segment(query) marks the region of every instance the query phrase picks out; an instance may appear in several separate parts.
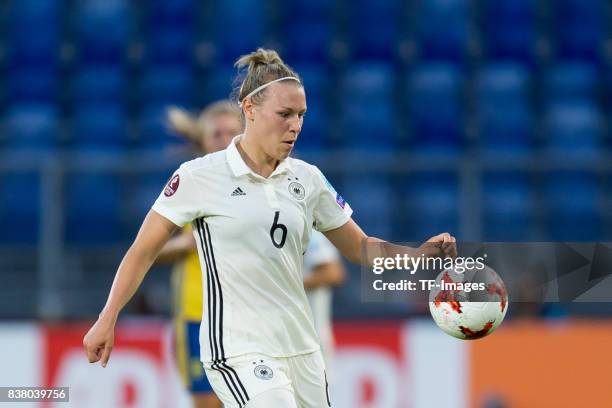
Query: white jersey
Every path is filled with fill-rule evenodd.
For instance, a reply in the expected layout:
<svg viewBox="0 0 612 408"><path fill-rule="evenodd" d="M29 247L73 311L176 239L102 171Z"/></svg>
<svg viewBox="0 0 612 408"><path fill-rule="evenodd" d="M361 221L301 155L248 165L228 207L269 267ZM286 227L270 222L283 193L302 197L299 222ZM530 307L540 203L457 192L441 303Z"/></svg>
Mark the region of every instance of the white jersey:
<svg viewBox="0 0 612 408"><path fill-rule="evenodd" d="M244 162L235 144L239 136L226 149L188 162L180 166L154 204L152 209L178 226L192 222L203 275L203 313L200 334L201 358L203 362L221 362L228 358L250 353L260 353L274 357L288 357L315 351L320 348L303 286L303 255L308 245L313 227L320 231L335 229L349 221L352 210L316 167L296 159L288 158L281 162L268 178L255 174Z"/></svg>
<svg viewBox="0 0 612 408"><path fill-rule="evenodd" d="M334 349L331 309L332 309L332 290L330 287L323 286L308 290L306 292L309 303L313 313L314 321L316 330L320 338L328 368L330 367ZM322 233L313 230L309 246L304 256L304 273L305 277L311 275L316 267L331 262L335 262L340 259L338 251Z"/></svg>

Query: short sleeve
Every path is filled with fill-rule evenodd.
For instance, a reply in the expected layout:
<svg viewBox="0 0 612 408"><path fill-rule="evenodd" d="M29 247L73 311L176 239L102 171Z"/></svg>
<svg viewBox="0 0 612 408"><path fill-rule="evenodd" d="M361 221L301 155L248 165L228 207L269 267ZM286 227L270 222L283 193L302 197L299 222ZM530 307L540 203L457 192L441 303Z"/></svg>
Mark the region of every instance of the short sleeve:
<svg viewBox="0 0 612 408"><path fill-rule="evenodd" d="M348 203L343 198L333 187L317 167L313 166L315 170L315 179L316 187L318 191L318 195L313 212L314 218L314 228L319 231L323 232L338 228L348 222L352 214L352 210Z"/></svg>
<svg viewBox="0 0 612 408"><path fill-rule="evenodd" d="M201 210L201 201L199 197L200 193L197 187L192 174L189 169L182 165L171 177L153 205L152 209L178 226L181 227L189 223L200 216Z"/></svg>

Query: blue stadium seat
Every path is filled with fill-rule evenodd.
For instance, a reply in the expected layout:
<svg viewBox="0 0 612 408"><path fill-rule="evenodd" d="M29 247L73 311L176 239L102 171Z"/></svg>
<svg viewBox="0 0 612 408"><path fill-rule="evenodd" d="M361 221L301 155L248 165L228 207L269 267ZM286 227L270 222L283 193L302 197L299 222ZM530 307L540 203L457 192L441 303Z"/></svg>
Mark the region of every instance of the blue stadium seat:
<svg viewBox="0 0 612 408"><path fill-rule="evenodd" d="M516 159L528 157L532 153L535 146L534 127L534 116L532 111L526 104L511 104L503 106L480 104L477 114L479 145L481 152L490 158L497 157L503 157Z"/></svg>
<svg viewBox="0 0 612 408"><path fill-rule="evenodd" d="M146 52L146 59L149 64L169 64L189 66L193 63L194 57L194 47L195 39L193 27L187 25L175 27L171 26L165 27L151 27L147 37Z"/></svg>
<svg viewBox="0 0 612 408"><path fill-rule="evenodd" d="M605 16L605 1L601 0L557 0L553 9L555 16L555 30L557 57L564 59L581 59L593 61L599 61L602 50L604 37L606 33Z"/></svg>
<svg viewBox="0 0 612 408"><path fill-rule="evenodd" d="M544 78L544 94L547 102L559 102L570 99L574 99L595 100L597 93L598 79L599 73L597 67L593 64L581 61L567 61L565 62L559 62L552 66L548 73Z"/></svg>
<svg viewBox="0 0 612 408"><path fill-rule="evenodd" d="M303 63L292 64L293 69L295 70L302 79L305 87L307 101L325 99L332 92L330 79L331 74L326 66L318 63L302 62Z"/></svg>
<svg viewBox="0 0 612 408"><path fill-rule="evenodd" d="M382 175L374 177L370 176L354 176L346 178L341 189L338 191L354 211L353 217L361 228L369 235L380 237L391 237L393 232L393 210L396 197L391 183Z"/></svg>
<svg viewBox="0 0 612 408"><path fill-rule="evenodd" d="M298 21L319 21L331 16L334 11L334 4L326 0L296 0L285 6L285 18L294 19Z"/></svg>
<svg viewBox="0 0 612 408"><path fill-rule="evenodd" d="M530 71L523 64L507 63L491 63L483 67L476 77L477 107L477 117L480 140L480 147L488 154L498 154L520 156L529 154L533 144L533 114L529 103Z"/></svg>
<svg viewBox="0 0 612 408"><path fill-rule="evenodd" d="M265 10L260 3L249 0L237 0L233 1L224 1L216 3L215 18L212 22L214 34L213 34L217 57L220 61L233 63L238 56L252 52L263 44L265 20L266 17ZM228 35L228 30L239 29L243 27L248 27L248 35Z"/></svg>
<svg viewBox="0 0 612 408"><path fill-rule="evenodd" d="M310 153L324 151L330 145L329 112L325 107L319 104L310 103L304 121L302 129L299 136L298 142L296 146L299 152Z"/></svg>
<svg viewBox="0 0 612 408"><path fill-rule="evenodd" d="M528 175L523 173L484 173L483 182L482 201L483 241L514 241L529 240L533 238L534 214L534 200L532 187Z"/></svg>
<svg viewBox="0 0 612 408"><path fill-rule="evenodd" d="M127 83L126 75L121 66L117 65L85 65L80 68L73 83L73 93L76 104L87 103L96 103L121 104L126 91Z"/></svg>
<svg viewBox="0 0 612 408"><path fill-rule="evenodd" d="M55 148L57 144L58 124L58 113L55 106L46 104L20 104L11 106L7 111L5 116L6 124L6 135L7 141L6 146L10 148L20 148L38 150L47 150Z"/></svg>
<svg viewBox="0 0 612 408"><path fill-rule="evenodd" d="M396 0L385 1L369 0L359 0L350 2L352 9L351 28L349 37L355 59L378 59L392 61L397 53L399 38L399 30L401 11L400 6L400 2Z"/></svg>
<svg viewBox="0 0 612 408"><path fill-rule="evenodd" d="M21 1L10 2L9 11L11 18L25 18L34 19L43 18L51 16L55 16L59 13L61 6L61 2L56 0L19 0Z"/></svg>
<svg viewBox="0 0 612 408"><path fill-rule="evenodd" d="M329 146L330 141L330 120L328 100L328 95L331 91L330 73L323 65L306 63L294 65L293 67L300 76L305 86L307 103L307 110L301 135L297 147L301 152L310 151L319 151Z"/></svg>
<svg viewBox="0 0 612 408"><path fill-rule="evenodd" d="M332 46L333 34L334 11L335 5L331 2L323 0L298 0L283 5L283 28L280 40L283 42L282 53L286 61L311 62L325 62L330 55Z"/></svg>
<svg viewBox="0 0 612 408"><path fill-rule="evenodd" d="M283 6L282 16L283 26L282 35L280 39L283 43L282 54L287 61L312 62L325 62L330 54L332 45L334 13L334 3L323 0L296 0Z"/></svg>
<svg viewBox="0 0 612 408"><path fill-rule="evenodd" d="M402 239L409 241L421 241L433 235L446 231L458 232L459 211L458 207L459 199L458 179L455 174L444 172L433 172L431 173L418 173L408 174L403 182L406 187L403 199L404 214L401 218L403 222L402 226L404 235Z"/></svg>
<svg viewBox="0 0 612 408"><path fill-rule="evenodd" d="M524 103L528 97L530 82L530 71L525 65L516 63L497 62L484 65L481 70L477 73L476 83L477 91L477 97L482 104L489 104Z"/></svg>
<svg viewBox="0 0 612 408"><path fill-rule="evenodd" d="M144 218L157 198L163 190L165 185L175 169L176 168L170 168L163 171L157 171L144 175L140 175L136 177L134 185L125 201L126 218L128 221L128 235L133 236L138 230L141 225Z"/></svg>
<svg viewBox="0 0 612 408"><path fill-rule="evenodd" d="M62 3L54 0L22 0L11 2L8 21L8 40L7 45L9 53L9 59L13 67L40 67L44 66L50 68L56 64L59 50L59 29Z"/></svg>
<svg viewBox="0 0 612 408"><path fill-rule="evenodd" d="M592 103L577 100L554 104L549 109L546 115L547 137L546 149L549 154L560 159L570 159L574 161L583 161L587 162L601 157L604 152L602 148L603 130L603 119L597 107Z"/></svg>
<svg viewBox="0 0 612 408"><path fill-rule="evenodd" d="M40 31L33 34L30 29L31 25L27 24L18 28L13 29L10 36L8 47L8 59L12 67L16 68L41 66L52 67L56 65L58 59L59 49L59 41L57 37L56 28L49 24L41 26ZM13 21L13 25L18 24Z"/></svg>
<svg viewBox="0 0 612 408"><path fill-rule="evenodd" d="M14 244L33 244L38 240L38 236L41 208L41 194L40 190L41 186L40 177L35 173L4 173L0 180L0 226L0 242Z"/></svg>
<svg viewBox="0 0 612 408"><path fill-rule="evenodd" d="M77 106L74 116L73 123L73 140L76 148L121 148L127 146L127 116L122 107L115 104L91 103L93 104L81 105Z"/></svg>
<svg viewBox="0 0 612 408"><path fill-rule="evenodd" d="M233 89L233 82L237 74L237 70L232 66L228 64L216 64L213 68L206 73L203 87L204 101L206 103L213 102L222 99L229 99Z"/></svg>
<svg viewBox="0 0 612 408"><path fill-rule="evenodd" d="M419 0L416 5L416 40L421 58L429 60L439 60L462 61L466 54L468 46L468 23L469 17L468 2L461 0Z"/></svg>
<svg viewBox="0 0 612 408"><path fill-rule="evenodd" d="M143 102L154 104L173 104L186 105L190 104L193 98L194 87L193 86L193 74L190 66L174 65L166 65L162 66L151 66L142 78L141 87L141 97Z"/></svg>
<svg viewBox="0 0 612 408"><path fill-rule="evenodd" d="M545 189L545 200L547 220L547 229L550 239L564 241L585 241L601 239L603 224L599 205L602 193L597 174L577 172L555 172L547 175Z"/></svg>
<svg viewBox="0 0 612 408"><path fill-rule="evenodd" d="M463 76L456 66L443 63L423 63L416 67L414 71L408 79L409 112L414 136L414 150L420 152L455 154L463 148L464 142L463 104L462 102Z"/></svg>
<svg viewBox="0 0 612 408"><path fill-rule="evenodd" d="M396 113L394 100L395 74L392 65L381 63L369 63L354 64L346 74L341 82L340 94L342 99L341 108L341 121L342 137L346 148L350 149L370 151L390 151L393 147L397 131L395 124Z"/></svg>
<svg viewBox="0 0 612 408"><path fill-rule="evenodd" d="M77 3L79 5L76 11L77 19L77 35L81 60L88 63L96 63L121 62L125 56L132 23L130 9L130 3L126 0L84 0Z"/></svg>
<svg viewBox="0 0 612 408"><path fill-rule="evenodd" d="M483 12L482 19L484 26L483 36L485 43L485 54L488 59L506 59L522 61L526 63L534 62L534 47L536 43L535 15L536 11L536 3L530 0L514 0L512 1L487 1L482 8Z"/></svg>
<svg viewBox="0 0 612 408"><path fill-rule="evenodd" d="M120 180L117 176L106 174L82 173L72 177L68 176L64 191L65 232L66 241L70 244L81 245L114 243L122 239L121 196Z"/></svg>
<svg viewBox="0 0 612 408"><path fill-rule="evenodd" d="M186 141L181 137L171 132L167 119L167 105L153 104L143 105L143 109L139 119L140 135L139 146L145 149L162 149L169 146L186 144Z"/></svg>
<svg viewBox="0 0 612 408"><path fill-rule="evenodd" d="M160 64L174 64L187 66L193 63L195 37L195 21L200 8L195 4L194 0L177 0L173 1L155 0L148 3L145 51L147 63Z"/></svg>
<svg viewBox="0 0 612 408"><path fill-rule="evenodd" d="M332 28L328 21L300 21L294 22L291 17L286 20L288 27L283 36L284 50L283 54L288 61L314 61L325 62L330 55L332 39Z"/></svg>
<svg viewBox="0 0 612 408"><path fill-rule="evenodd" d="M160 25L165 26L171 25L174 26L181 26L192 23L195 15L198 13L198 3L194 0L174 0L170 1L166 0L155 0L147 2L149 18L148 17L149 24L156 26Z"/></svg>
<svg viewBox="0 0 612 408"><path fill-rule="evenodd" d="M395 85L395 71L392 65L384 63L368 62L361 62L351 66L349 71L347 71L341 85L342 89L341 94L348 94L347 101L352 101L356 104L369 103L372 98L380 100L386 99L391 96Z"/></svg>
<svg viewBox="0 0 612 408"><path fill-rule="evenodd" d="M51 67L42 66L38 68L29 68L24 67L14 68L7 79L7 99L9 103L54 103L57 97L58 85L58 73Z"/></svg>

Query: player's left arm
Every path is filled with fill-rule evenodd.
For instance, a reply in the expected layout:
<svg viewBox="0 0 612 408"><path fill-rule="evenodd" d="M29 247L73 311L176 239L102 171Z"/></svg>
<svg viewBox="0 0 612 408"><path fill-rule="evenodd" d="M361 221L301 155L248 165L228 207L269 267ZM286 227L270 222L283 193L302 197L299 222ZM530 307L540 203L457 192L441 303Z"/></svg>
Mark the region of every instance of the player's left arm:
<svg viewBox="0 0 612 408"><path fill-rule="evenodd" d="M374 258L381 257L394 256L397 254L405 254L411 257L417 257L423 254L428 257L456 257L457 253L455 238L447 233L443 233L430 238L423 244L417 248L398 245L373 237L367 236L363 230L350 218L345 224L338 228L323 232L327 238L340 252L345 257L351 262L368 266L372 265Z"/></svg>

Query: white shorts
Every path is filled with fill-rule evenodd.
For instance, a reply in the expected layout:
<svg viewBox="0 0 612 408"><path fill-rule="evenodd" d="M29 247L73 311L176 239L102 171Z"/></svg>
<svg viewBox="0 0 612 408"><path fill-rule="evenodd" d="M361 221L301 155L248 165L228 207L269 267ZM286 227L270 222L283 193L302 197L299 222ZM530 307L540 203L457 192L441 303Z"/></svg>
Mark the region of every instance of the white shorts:
<svg viewBox="0 0 612 408"><path fill-rule="evenodd" d="M269 401L277 401L274 408L324 408L331 407L324 360L320 350L312 353L284 358L274 358L259 354L251 354L227 359L224 363L204 363L205 371L215 393L223 403L225 408L244 407L251 408L270 407Z"/></svg>

